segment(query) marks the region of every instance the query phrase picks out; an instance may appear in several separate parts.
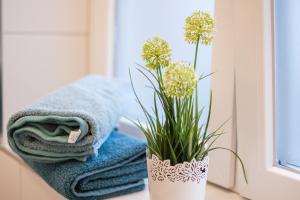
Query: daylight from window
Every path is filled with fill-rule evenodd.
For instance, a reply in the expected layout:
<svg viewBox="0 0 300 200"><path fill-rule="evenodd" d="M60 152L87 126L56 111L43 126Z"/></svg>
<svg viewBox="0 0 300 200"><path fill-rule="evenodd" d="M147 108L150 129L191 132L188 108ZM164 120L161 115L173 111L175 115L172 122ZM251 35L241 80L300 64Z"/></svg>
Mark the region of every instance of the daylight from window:
<svg viewBox="0 0 300 200"><path fill-rule="evenodd" d="M290 0L275 0L275 27L276 71L275 79L276 81L276 87L275 91L276 95L276 131L277 161L281 165L300 170L300 159L299 155L300 151L300 132L299 128L300 122L300 108L299 104L300 100L300 45L300 1Z"/></svg>

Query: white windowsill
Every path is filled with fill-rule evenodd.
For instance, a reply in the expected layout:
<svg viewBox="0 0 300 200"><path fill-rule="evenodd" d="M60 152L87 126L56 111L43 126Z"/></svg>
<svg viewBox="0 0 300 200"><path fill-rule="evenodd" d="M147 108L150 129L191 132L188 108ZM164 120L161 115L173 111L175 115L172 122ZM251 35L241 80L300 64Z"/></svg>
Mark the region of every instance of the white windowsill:
<svg viewBox="0 0 300 200"><path fill-rule="evenodd" d="M207 186L206 193L206 200L246 200L235 193L232 192L221 188L217 186L212 184L208 184ZM150 200L149 195L148 189L146 189L143 191L132 194L118 197L113 198L110 200Z"/></svg>
<svg viewBox="0 0 300 200"><path fill-rule="evenodd" d="M22 173L27 173L22 177L31 177L31 182L30 186L33 191L40 187L43 187L43 191L48 194L43 194L50 197L55 196L55 200L66 199L60 195L54 194L55 192L52 188L51 190L44 181L28 167L24 161L16 154L11 150L7 143L4 143L0 150L0 154L6 154L11 160L15 160L19 164L22 169ZM208 184L206 194L206 200L245 200L237 194L231 191L222 188L212 184ZM147 188L143 191L131 194L113 198L110 200L149 200L149 193ZM143 139L143 135L130 123L125 119L121 119L119 128L121 132L129 132L134 134L131 134L135 136ZM36 196L37 198L39 194L37 192ZM9 172L12 173L14 172Z"/></svg>

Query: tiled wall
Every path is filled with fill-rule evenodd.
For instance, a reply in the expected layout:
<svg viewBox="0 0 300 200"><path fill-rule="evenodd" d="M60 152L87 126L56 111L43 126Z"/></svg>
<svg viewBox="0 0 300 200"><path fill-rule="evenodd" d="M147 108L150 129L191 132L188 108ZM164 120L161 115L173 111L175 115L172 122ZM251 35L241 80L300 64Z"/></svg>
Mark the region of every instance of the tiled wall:
<svg viewBox="0 0 300 200"><path fill-rule="evenodd" d="M3 95L3 105L4 127L7 122L9 116L14 112L45 94L69 82L77 79L87 73L88 69L88 50L89 0L2 0L2 28L3 34L2 39L3 47L2 45ZM14 159L0 150L0 200L15 200L26 199L30 200L41 199L46 200L63 199L49 187L35 174L17 160ZM2 141L6 141L4 137Z"/></svg>
<svg viewBox="0 0 300 200"><path fill-rule="evenodd" d="M9 115L43 95L58 87L82 76L87 72L88 63L87 59L88 31L88 19L89 0L2 0L2 15L3 45L2 49L3 55L3 103L4 125Z"/></svg>

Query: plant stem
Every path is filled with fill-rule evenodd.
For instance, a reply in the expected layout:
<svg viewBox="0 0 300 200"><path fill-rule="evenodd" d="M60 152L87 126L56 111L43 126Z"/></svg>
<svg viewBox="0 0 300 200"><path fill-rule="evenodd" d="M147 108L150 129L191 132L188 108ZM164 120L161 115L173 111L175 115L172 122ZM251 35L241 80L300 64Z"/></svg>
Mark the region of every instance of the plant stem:
<svg viewBox="0 0 300 200"><path fill-rule="evenodd" d="M198 51L199 41L199 37L196 44L195 56L194 59L194 70L196 70L197 62Z"/></svg>
<svg viewBox="0 0 300 200"><path fill-rule="evenodd" d="M196 83L195 94L195 121L196 121L194 130L194 134L197 134L198 128L198 122L197 124L198 120L197 121L198 117L198 87ZM196 44L196 45L194 61L194 70L196 73L197 65L198 50L199 44L199 37ZM192 153L193 141L191 141L191 143L189 145L188 152L188 156L190 157Z"/></svg>

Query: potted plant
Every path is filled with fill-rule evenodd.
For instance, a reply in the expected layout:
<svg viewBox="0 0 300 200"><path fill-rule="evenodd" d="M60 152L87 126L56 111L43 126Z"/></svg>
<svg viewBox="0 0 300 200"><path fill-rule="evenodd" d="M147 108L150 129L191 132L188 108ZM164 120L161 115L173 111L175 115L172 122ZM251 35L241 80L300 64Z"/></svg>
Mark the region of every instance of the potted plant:
<svg viewBox="0 0 300 200"><path fill-rule="evenodd" d="M221 147L217 147L213 146L214 142L224 133L220 130L224 124L212 132L208 132L210 119L210 115L212 108L212 96L210 93L210 102L206 119L202 120L204 116L203 111L204 108L199 109L198 104L198 82L210 75L197 77L196 73L198 50L199 44L210 45L213 39L214 25L214 19L206 12L196 11L190 16L186 18L185 31L185 40L189 43L195 45L195 53L193 66L185 62L175 62L171 60L171 50L167 42L159 37L147 40L143 47L143 58L146 63L146 67L140 66L136 69L148 80L153 91L153 108L151 112L147 110L138 97L133 85L132 78L130 73L131 82L134 93L140 106L144 113L147 120L145 125L138 121L134 121L135 125L144 133L148 144L147 160L150 197L151 200L180 200L184 199L195 200L204 200L208 169L209 159L209 152L218 149L228 150L236 156L240 162L245 176L245 171L244 166L239 156L232 150ZM163 118L159 113L159 103L163 111Z"/></svg>

